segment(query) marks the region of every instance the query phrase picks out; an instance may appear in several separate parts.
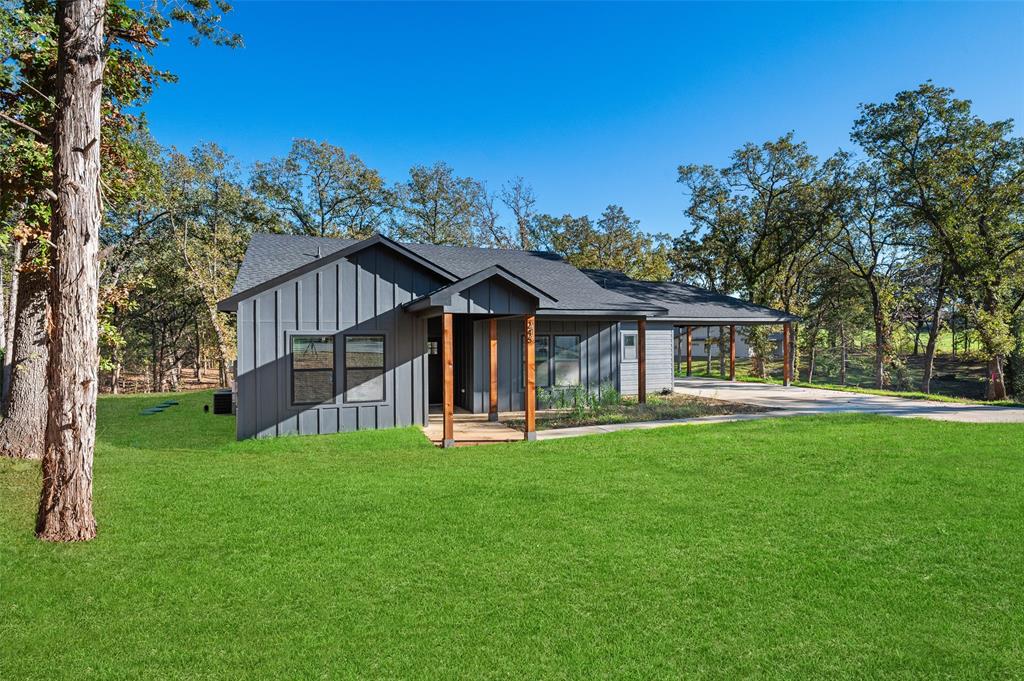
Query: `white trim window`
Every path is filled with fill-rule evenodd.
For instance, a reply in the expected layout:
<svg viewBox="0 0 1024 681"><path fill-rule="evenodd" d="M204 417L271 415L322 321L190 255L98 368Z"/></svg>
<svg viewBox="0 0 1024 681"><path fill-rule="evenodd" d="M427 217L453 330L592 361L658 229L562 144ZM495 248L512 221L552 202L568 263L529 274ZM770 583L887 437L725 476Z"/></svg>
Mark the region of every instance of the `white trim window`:
<svg viewBox="0 0 1024 681"><path fill-rule="evenodd" d="M638 362L638 332L634 331L626 331L621 333L621 358L623 362Z"/></svg>

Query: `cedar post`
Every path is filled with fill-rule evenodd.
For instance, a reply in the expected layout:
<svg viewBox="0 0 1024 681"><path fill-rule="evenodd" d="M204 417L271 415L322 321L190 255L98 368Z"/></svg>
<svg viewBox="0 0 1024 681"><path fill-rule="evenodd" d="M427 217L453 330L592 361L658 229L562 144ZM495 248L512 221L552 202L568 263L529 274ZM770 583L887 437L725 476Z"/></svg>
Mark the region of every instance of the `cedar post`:
<svg viewBox="0 0 1024 681"><path fill-rule="evenodd" d="M445 312L442 316L442 337L443 391L443 433L442 448L454 447L454 383L453 360L453 314Z"/></svg>
<svg viewBox="0 0 1024 681"><path fill-rule="evenodd" d="M535 315L527 315L524 319L524 330L525 346L524 350L525 378L524 394L525 410L524 439L528 441L536 440L536 393L535 370Z"/></svg>
<svg viewBox="0 0 1024 681"><path fill-rule="evenodd" d="M492 317L489 321L489 376L490 380L489 391L489 411L488 420L494 422L498 421L498 342L497 319Z"/></svg>
<svg viewBox="0 0 1024 681"><path fill-rule="evenodd" d="M736 381L736 325L730 325L730 354L729 377L729 381Z"/></svg>
<svg viewBox="0 0 1024 681"><path fill-rule="evenodd" d="M783 382L785 386L791 385L791 372L790 341L791 327L789 322L785 322L783 326L783 359L784 363L783 378Z"/></svg>
<svg viewBox="0 0 1024 681"><path fill-rule="evenodd" d="M638 404L645 404L647 395L646 382L646 319L638 319L637 353L638 365Z"/></svg>
<svg viewBox="0 0 1024 681"><path fill-rule="evenodd" d="M686 373L687 377L692 376L692 326L686 326Z"/></svg>

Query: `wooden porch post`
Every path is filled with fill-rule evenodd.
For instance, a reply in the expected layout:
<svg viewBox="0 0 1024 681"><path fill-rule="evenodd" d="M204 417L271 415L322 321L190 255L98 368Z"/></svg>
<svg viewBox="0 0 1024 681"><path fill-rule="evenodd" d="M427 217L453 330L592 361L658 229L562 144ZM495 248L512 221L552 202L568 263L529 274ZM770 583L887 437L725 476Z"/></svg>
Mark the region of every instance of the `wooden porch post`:
<svg viewBox="0 0 1024 681"><path fill-rule="evenodd" d="M730 353L729 376L730 381L736 381L736 325L730 325Z"/></svg>
<svg viewBox="0 0 1024 681"><path fill-rule="evenodd" d="M525 344L524 361L525 367L524 406L525 410L524 439L530 441L536 440L536 392L535 369L535 315L527 315L524 319L524 332Z"/></svg>
<svg viewBox="0 0 1024 681"><path fill-rule="evenodd" d="M494 422L498 421L498 340L497 319L492 317L489 321L489 368L490 372L489 376L490 380L489 391L489 409L488 420Z"/></svg>
<svg viewBox="0 0 1024 681"><path fill-rule="evenodd" d="M442 344L443 384L443 431L442 448L454 447L454 384L453 361L453 314L445 312L442 316Z"/></svg>
<svg viewBox="0 0 1024 681"><path fill-rule="evenodd" d="M647 395L646 378L646 319L638 319L637 353L638 365L638 404L645 404Z"/></svg>
<svg viewBox="0 0 1024 681"><path fill-rule="evenodd" d="M791 327L790 322L785 322L783 326L783 343L784 355L783 359L784 363L783 382L785 386L791 385L791 360L790 341Z"/></svg>
<svg viewBox="0 0 1024 681"><path fill-rule="evenodd" d="M686 373L687 377L692 376L692 326L686 326Z"/></svg>

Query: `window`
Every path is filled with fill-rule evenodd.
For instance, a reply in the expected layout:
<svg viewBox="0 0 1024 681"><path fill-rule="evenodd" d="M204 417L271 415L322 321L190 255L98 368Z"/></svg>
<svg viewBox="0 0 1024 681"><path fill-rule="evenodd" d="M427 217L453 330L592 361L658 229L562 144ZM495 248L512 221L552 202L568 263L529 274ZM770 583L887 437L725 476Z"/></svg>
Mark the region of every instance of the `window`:
<svg viewBox="0 0 1024 681"><path fill-rule="evenodd" d="M334 370L334 338L330 336L291 336L292 404L316 404L333 400L335 391Z"/></svg>
<svg viewBox="0 0 1024 681"><path fill-rule="evenodd" d="M427 344L428 354L431 355L439 355L439 342L435 340L429 340Z"/></svg>
<svg viewBox="0 0 1024 681"><path fill-rule="evenodd" d="M637 349L637 340L638 336L637 332L624 332L622 335L622 361L627 362L634 362L638 360Z"/></svg>
<svg viewBox="0 0 1024 681"><path fill-rule="evenodd" d="M550 336L535 336L535 377L536 387L541 388L547 388L550 384ZM525 360L521 370L521 385L525 388L526 383L525 372ZM521 336L522 357L525 359L525 336Z"/></svg>
<svg viewBox="0 0 1024 681"><path fill-rule="evenodd" d="M571 336L554 336L554 347L553 360L554 380L555 386L575 386L580 384L580 336L573 335Z"/></svg>
<svg viewBox="0 0 1024 681"><path fill-rule="evenodd" d="M383 401L385 397L385 339L383 335L346 335L345 340L345 402L370 402Z"/></svg>

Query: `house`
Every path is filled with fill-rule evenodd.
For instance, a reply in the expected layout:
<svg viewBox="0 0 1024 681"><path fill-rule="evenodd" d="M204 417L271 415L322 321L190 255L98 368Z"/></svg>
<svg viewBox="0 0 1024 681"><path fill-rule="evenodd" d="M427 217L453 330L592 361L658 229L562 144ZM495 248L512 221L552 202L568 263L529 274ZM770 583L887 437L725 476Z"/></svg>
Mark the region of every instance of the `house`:
<svg viewBox="0 0 1024 681"><path fill-rule="evenodd" d="M794 317L685 285L634 281L615 273L583 272L552 253L399 243L380 235L361 240L261 234L252 237L230 297L219 303L219 309L237 314L237 437L241 438L322 433L426 424L432 405L441 405L446 445L453 444L452 425L455 409L488 415L494 421L502 411L526 412L526 438L532 440L537 388L602 390L610 387L644 401L648 393L672 388L676 328L686 325L729 325L735 337L735 325L792 322Z"/></svg>

